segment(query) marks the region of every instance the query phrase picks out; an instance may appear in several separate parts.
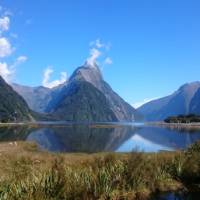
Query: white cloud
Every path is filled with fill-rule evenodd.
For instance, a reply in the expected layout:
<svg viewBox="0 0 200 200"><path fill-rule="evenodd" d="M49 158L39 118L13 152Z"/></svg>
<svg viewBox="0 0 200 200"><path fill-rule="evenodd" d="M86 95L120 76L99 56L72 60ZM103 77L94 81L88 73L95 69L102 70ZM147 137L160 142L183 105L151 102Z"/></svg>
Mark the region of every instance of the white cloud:
<svg viewBox="0 0 200 200"><path fill-rule="evenodd" d="M110 65L113 63L112 59L109 57L107 57L104 61L105 64Z"/></svg>
<svg viewBox="0 0 200 200"><path fill-rule="evenodd" d="M26 62L28 58L25 56L19 56L16 61L19 65L20 64Z"/></svg>
<svg viewBox="0 0 200 200"><path fill-rule="evenodd" d="M3 62L5 63L1 63L0 61L0 74L4 79L5 81L9 82L14 72L13 73L13 69L12 71L7 64L8 63Z"/></svg>
<svg viewBox="0 0 200 200"><path fill-rule="evenodd" d="M61 72L60 75L60 79L58 80L51 81L51 82L49 81L50 79L51 74L55 71L49 67L47 67L44 72L44 74L42 84L45 87L52 88L57 86L63 83L67 80L67 73L65 72Z"/></svg>
<svg viewBox="0 0 200 200"><path fill-rule="evenodd" d="M0 18L0 33L4 31L10 30L9 29L10 21L9 17L5 16L6 17Z"/></svg>
<svg viewBox="0 0 200 200"><path fill-rule="evenodd" d="M13 14L8 10L0 6L1 16L3 17L0 17L0 60L1 58L0 67L0 75L8 82L12 81L15 74L16 69L16 65L17 66L23 63L27 60L27 57L25 56L20 56L16 59L14 63L10 64L4 61L4 58L11 55L12 54L14 49L11 44L8 38L3 36L3 35L5 31L9 31L10 25L10 18L9 16ZM12 38L13 34L12 35L9 33Z"/></svg>
<svg viewBox="0 0 200 200"><path fill-rule="evenodd" d="M10 55L12 52L12 48L10 43L7 38L3 37L1 37L0 40L0 58L3 58Z"/></svg>
<svg viewBox="0 0 200 200"><path fill-rule="evenodd" d="M101 42L101 40L100 39L96 39L95 41L90 42L90 46L100 49L101 48L103 48L108 51L110 49L111 45L110 43L105 43Z"/></svg>
<svg viewBox="0 0 200 200"><path fill-rule="evenodd" d="M147 103L154 100L160 98L158 97L153 97L155 98L144 99L141 101L136 102L131 105L135 108L138 108Z"/></svg>
<svg viewBox="0 0 200 200"><path fill-rule="evenodd" d="M16 60L10 67L11 68L14 70L18 65L22 64L27 61L28 58L25 56L19 56Z"/></svg>
<svg viewBox="0 0 200 200"><path fill-rule="evenodd" d="M10 82L12 81L16 71L16 67L21 64L25 62L27 59L27 57L25 56L21 56L17 58L15 62L11 65L9 65L5 62L0 62L0 76L2 76L6 82Z"/></svg>
<svg viewBox="0 0 200 200"><path fill-rule="evenodd" d="M102 55L106 56L104 54L105 50L109 50L110 46L110 43L106 44L107 43L103 43L99 40L101 39L97 39L94 41L90 42L91 49L90 50L90 55L87 59L87 64L93 67L95 67L96 64L98 64L98 61L97 61L100 56ZM107 57L103 62L102 60L103 64L112 64L112 59L109 57Z"/></svg>
<svg viewBox="0 0 200 200"><path fill-rule="evenodd" d="M90 56L87 60L87 62L90 66L94 67L97 61L97 58L100 57L101 53L98 49L94 48L93 47L90 51Z"/></svg>
<svg viewBox="0 0 200 200"><path fill-rule="evenodd" d="M90 46L95 46L97 48L101 48L105 46L106 45L99 40L101 39L97 39L94 41L90 42Z"/></svg>

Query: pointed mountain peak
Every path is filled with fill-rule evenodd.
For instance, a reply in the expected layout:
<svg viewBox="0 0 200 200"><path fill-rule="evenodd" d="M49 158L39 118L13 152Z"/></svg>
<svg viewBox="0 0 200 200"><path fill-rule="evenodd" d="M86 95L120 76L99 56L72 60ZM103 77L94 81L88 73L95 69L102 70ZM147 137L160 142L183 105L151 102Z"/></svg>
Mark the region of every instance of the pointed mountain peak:
<svg viewBox="0 0 200 200"><path fill-rule="evenodd" d="M71 82L75 80L78 80L85 81L89 82L98 88L99 84L103 81L103 78L100 70L97 64L91 64L90 62L86 61L84 64L76 69L70 78L69 82Z"/></svg>
<svg viewBox="0 0 200 200"><path fill-rule="evenodd" d="M82 68L86 68L91 70L95 70L98 71L98 72L101 76L101 72L100 68L96 62L92 62L91 64L91 62L87 60L86 62L85 60L84 66L83 64Z"/></svg>
<svg viewBox="0 0 200 200"><path fill-rule="evenodd" d="M94 69L98 68L98 66L96 62L91 62L88 60L86 60L83 66L85 67L94 68Z"/></svg>
<svg viewBox="0 0 200 200"><path fill-rule="evenodd" d="M183 85L178 89L180 90L194 90L199 88L200 86L200 82L198 81L194 81L196 82L187 83Z"/></svg>

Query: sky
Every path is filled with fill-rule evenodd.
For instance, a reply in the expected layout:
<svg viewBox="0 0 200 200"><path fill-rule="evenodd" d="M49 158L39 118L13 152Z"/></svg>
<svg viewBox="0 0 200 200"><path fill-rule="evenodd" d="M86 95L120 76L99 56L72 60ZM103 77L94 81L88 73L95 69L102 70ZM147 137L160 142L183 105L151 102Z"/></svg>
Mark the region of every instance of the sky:
<svg viewBox="0 0 200 200"><path fill-rule="evenodd" d="M80 66L87 60L92 61L96 60L100 67L104 78L121 97L131 104L137 107L142 104L150 100L170 94L185 83L199 80L200 68L200 0L96 0L0 0L0 74L5 78L7 82L16 82L20 84L32 86L43 85L47 87L52 87L66 80L78 66Z"/></svg>

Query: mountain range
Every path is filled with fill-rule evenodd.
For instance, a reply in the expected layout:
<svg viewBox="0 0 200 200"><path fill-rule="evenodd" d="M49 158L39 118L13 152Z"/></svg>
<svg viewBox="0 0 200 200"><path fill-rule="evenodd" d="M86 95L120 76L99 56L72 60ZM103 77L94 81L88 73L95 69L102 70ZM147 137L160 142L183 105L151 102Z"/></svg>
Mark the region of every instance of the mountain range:
<svg viewBox="0 0 200 200"><path fill-rule="evenodd" d="M148 121L161 121L170 116L193 114L200 115L200 82L195 82L184 84L180 88L170 95L149 102L143 105L136 110L126 102L116 93L112 89L104 80L101 72L97 64L91 65L86 62L83 66L78 67L67 81L53 88L47 88L42 86L34 87L25 86L14 83L10 87L0 76L0 121L5 122L20 121L43 120L58 120L80 122L99 122L140 121L144 119Z"/></svg>
<svg viewBox="0 0 200 200"><path fill-rule="evenodd" d="M105 82L102 76L101 72L99 68L96 64L92 65L86 62L83 66L77 68L71 76L68 81L58 86L51 89L42 86L36 87L32 87L24 86L17 84L12 84L13 89L24 98L27 103L32 110L36 112L45 114L53 116L53 118L57 120L78 121L107 121L111 122L124 121L137 121L143 118L141 114L135 109L126 102L116 93L112 89L109 84Z"/></svg>
<svg viewBox="0 0 200 200"><path fill-rule="evenodd" d="M170 116L193 114L200 115L200 82L194 82L190 83L187 83L182 86L176 91L170 95L165 97L154 100L147 103L138 108L137 110L144 115L146 120L149 121L161 121Z"/></svg>

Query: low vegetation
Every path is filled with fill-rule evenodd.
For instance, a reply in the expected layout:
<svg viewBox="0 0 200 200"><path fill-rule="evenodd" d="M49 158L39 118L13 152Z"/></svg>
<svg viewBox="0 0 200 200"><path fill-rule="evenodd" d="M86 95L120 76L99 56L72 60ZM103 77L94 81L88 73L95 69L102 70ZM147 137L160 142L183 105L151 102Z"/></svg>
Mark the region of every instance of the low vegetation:
<svg viewBox="0 0 200 200"><path fill-rule="evenodd" d="M13 143L5 143L0 145L0 200L8 199L33 200L41 199L39 200L76 199L116 199L148 199L152 193L160 191L169 191L189 188L200 190L200 142L197 142L185 151L181 152L171 152L149 153L150 154L135 152L126 154L112 153L86 154L53 154L45 152L38 152L36 144L28 143Z"/></svg>
<svg viewBox="0 0 200 200"><path fill-rule="evenodd" d="M166 123L191 123L200 122L200 116L192 114L188 114L190 115L181 115L168 117L168 118L164 120Z"/></svg>

